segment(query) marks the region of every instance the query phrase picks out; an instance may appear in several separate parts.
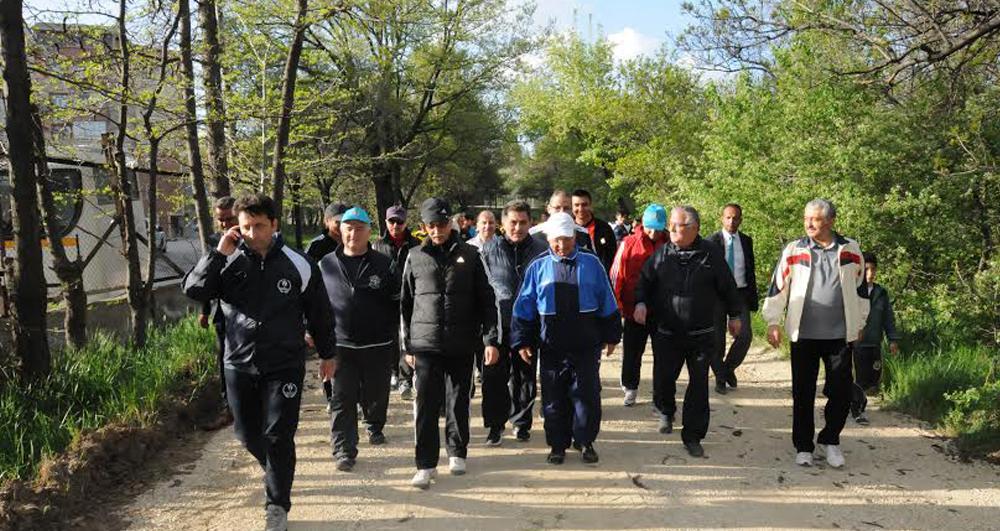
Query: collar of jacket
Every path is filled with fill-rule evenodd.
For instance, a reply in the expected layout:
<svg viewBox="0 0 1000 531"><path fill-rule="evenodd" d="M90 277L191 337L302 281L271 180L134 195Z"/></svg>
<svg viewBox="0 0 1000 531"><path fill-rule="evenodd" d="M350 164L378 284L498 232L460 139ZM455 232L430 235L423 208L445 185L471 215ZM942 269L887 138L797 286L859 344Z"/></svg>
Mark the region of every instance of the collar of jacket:
<svg viewBox="0 0 1000 531"><path fill-rule="evenodd" d="M277 232L272 238L272 244L263 260L266 260L277 254L281 250L284 245L283 238L280 232ZM256 257L258 260L262 258L257 252L252 250L247 244L245 240L243 240L238 248L248 257Z"/></svg>
<svg viewBox="0 0 1000 531"><path fill-rule="evenodd" d="M434 244L429 235L424 241L422 245L429 251L434 252L440 252L445 254L449 254L455 250L459 243L461 243L460 237L458 231L452 230L448 239L443 244L439 245Z"/></svg>
<svg viewBox="0 0 1000 531"><path fill-rule="evenodd" d="M834 231L832 234L833 238L833 242L839 247L846 245L848 241L845 237ZM809 236L805 236L798 241L798 247L803 247L808 248L811 242L811 238Z"/></svg>
<svg viewBox="0 0 1000 531"><path fill-rule="evenodd" d="M669 241L669 242L665 244L668 249L670 254L675 254L683 252L692 252L700 250L703 239L700 235L697 235L695 239L692 243L690 247L682 249L678 247L673 241Z"/></svg>
<svg viewBox="0 0 1000 531"><path fill-rule="evenodd" d="M349 258L344 252L344 245L340 245L334 251L339 259ZM359 257L363 257L366 259L373 250L371 243L370 242L366 244L366 249L364 253ZM350 257L351 258L355 257Z"/></svg>
<svg viewBox="0 0 1000 531"><path fill-rule="evenodd" d="M566 261L571 262L576 261L579 254L579 250L575 249L571 255L566 257L562 257L558 255L550 248L548 252L552 260L556 262L561 262Z"/></svg>

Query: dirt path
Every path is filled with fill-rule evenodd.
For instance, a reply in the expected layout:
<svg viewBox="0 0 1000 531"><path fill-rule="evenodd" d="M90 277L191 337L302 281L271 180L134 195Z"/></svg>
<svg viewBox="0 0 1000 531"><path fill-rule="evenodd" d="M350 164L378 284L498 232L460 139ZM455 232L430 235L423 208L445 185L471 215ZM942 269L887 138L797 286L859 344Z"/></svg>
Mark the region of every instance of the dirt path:
<svg viewBox="0 0 1000 531"><path fill-rule="evenodd" d="M619 358L604 361L604 420L596 446L602 459L598 466L584 466L573 452L561 468L544 464L546 449L539 422L529 443L519 445L508 432L501 448L485 448L478 401L474 401L473 442L469 450L469 474L451 478L444 463L438 480L426 493L408 486L413 470L411 406L393 396L386 433L390 444L376 448L363 443L354 473L337 473L330 457L328 423L318 385L310 383L297 438L298 466L292 498L291 529L402 529L461 530L730 528L931 529L1000 529L1000 468L982 463L962 464L943 454L944 443L907 416L872 410L870 427L860 427L850 421L842 439L848 467L841 469L795 467L790 439L790 365L772 352L754 351L740 370L740 388L726 396L712 395L712 416L704 460L688 458L676 433L659 436L650 403L651 356L645 356L639 405L623 408L618 388ZM135 529L255 529L263 526L261 472L226 429L210 438L199 459L152 488L115 515ZM683 396L685 374L677 391Z"/></svg>

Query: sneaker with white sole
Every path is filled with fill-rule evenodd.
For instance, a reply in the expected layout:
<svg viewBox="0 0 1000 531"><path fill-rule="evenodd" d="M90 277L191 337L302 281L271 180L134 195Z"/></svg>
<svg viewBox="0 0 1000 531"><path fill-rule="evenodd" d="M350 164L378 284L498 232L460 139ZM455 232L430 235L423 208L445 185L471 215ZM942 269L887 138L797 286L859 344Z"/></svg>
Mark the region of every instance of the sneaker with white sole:
<svg viewBox="0 0 1000 531"><path fill-rule="evenodd" d="M833 468L842 468L845 464L845 458L838 445L817 445L825 454L827 464Z"/></svg>
<svg viewBox="0 0 1000 531"><path fill-rule="evenodd" d="M431 484L432 479L436 477L437 469L418 469L411 481L411 486L424 490L428 489Z"/></svg>
<svg viewBox="0 0 1000 531"><path fill-rule="evenodd" d="M466 459L459 457L449 457L449 470L452 475L462 475L466 473Z"/></svg>
<svg viewBox="0 0 1000 531"><path fill-rule="evenodd" d="M635 405L637 397L637 390L631 389L625 389L624 394L624 400L623 402L625 407L631 407Z"/></svg>
<svg viewBox="0 0 1000 531"><path fill-rule="evenodd" d="M796 465L808 467L813 465L813 454L809 452L797 452L795 460Z"/></svg>
<svg viewBox="0 0 1000 531"><path fill-rule="evenodd" d="M287 531L288 525L287 516L287 512L283 507L271 504L266 506L265 514L266 518L265 531Z"/></svg>

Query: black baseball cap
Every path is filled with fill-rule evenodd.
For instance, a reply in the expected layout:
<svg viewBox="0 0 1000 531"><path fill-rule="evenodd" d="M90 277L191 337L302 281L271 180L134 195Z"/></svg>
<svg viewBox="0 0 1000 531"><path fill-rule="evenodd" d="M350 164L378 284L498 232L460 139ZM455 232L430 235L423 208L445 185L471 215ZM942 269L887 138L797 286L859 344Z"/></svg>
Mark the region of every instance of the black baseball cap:
<svg viewBox="0 0 1000 531"><path fill-rule="evenodd" d="M425 223L438 223L444 221L450 220L452 212L449 203L445 200L441 198L431 197L426 200L422 203L420 211L421 215L421 221Z"/></svg>

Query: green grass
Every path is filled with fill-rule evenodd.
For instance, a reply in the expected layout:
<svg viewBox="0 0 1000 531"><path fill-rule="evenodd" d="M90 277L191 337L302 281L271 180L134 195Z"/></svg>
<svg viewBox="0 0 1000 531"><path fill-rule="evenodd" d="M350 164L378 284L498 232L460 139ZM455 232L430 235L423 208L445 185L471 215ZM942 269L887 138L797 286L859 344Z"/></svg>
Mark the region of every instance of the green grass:
<svg viewBox="0 0 1000 531"><path fill-rule="evenodd" d="M193 317L166 328L153 330L146 348L137 350L110 335L97 334L85 349L78 351L67 350L54 356L51 376L41 381L29 384L20 382L11 374L0 375L0 436L0 483L13 478L25 479L32 477L43 457L63 452L81 432L112 424L122 424L144 426L154 422L165 399L192 384L199 386L215 375L213 331L199 328Z"/></svg>
<svg viewBox="0 0 1000 531"><path fill-rule="evenodd" d="M885 371L882 386L887 405L934 423L940 423L952 408L952 403L946 399L946 394L981 386L986 383L991 371L992 360L987 349L968 346L944 347L897 356L883 355Z"/></svg>

